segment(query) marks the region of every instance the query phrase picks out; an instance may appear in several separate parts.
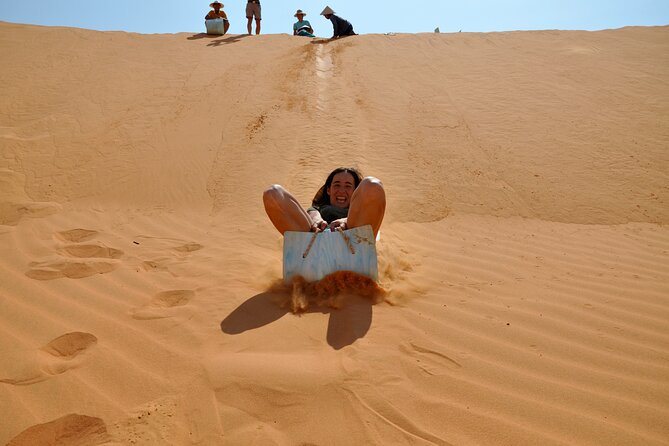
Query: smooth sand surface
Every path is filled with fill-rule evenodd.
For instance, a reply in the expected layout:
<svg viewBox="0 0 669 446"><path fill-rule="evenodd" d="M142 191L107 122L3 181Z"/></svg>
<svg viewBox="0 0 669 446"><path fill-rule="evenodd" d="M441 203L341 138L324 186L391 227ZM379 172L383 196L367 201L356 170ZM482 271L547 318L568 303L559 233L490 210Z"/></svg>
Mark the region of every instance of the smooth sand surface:
<svg viewBox="0 0 669 446"><path fill-rule="evenodd" d="M131 445L669 445L669 135L669 27L629 28L597 32L553 31L470 34L364 35L330 42L280 35L210 37L190 34L147 35L0 24L0 445ZM378 247L383 303L350 289L327 304L296 315L285 309L291 293L279 288L282 239L265 215L260 195L269 184L281 183L306 206L329 172L340 165L353 165L383 181L389 201Z"/></svg>

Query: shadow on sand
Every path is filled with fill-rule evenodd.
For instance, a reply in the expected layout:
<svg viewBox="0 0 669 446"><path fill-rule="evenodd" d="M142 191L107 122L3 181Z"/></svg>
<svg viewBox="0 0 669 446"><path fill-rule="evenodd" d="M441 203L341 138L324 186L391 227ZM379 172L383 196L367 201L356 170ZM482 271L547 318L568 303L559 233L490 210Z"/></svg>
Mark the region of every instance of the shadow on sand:
<svg viewBox="0 0 669 446"><path fill-rule="evenodd" d="M368 298L352 295L344 296L342 308L337 309L326 307L310 307L305 313L316 313L329 314L329 320L326 338L329 345L336 350L352 344L357 340L365 336L371 326L372 316L372 301ZM278 302L286 300L286 296L276 292L266 292L254 296L243 303L225 318L220 325L222 331L227 334L235 335L270 324L287 314L291 314L287 309L281 308Z"/></svg>
<svg viewBox="0 0 669 446"><path fill-rule="evenodd" d="M187 37L187 40L209 39L212 41L206 45L208 46L215 47L224 44L231 44L237 42L245 37L248 37L248 34L230 35L223 36L217 35L212 35L204 33L199 33L191 36Z"/></svg>
<svg viewBox="0 0 669 446"><path fill-rule="evenodd" d="M337 38L316 38L312 39L310 43L316 45L323 44L327 44L338 41L344 39L348 37L356 36L359 34L354 34L349 36L350 35L341 36Z"/></svg>

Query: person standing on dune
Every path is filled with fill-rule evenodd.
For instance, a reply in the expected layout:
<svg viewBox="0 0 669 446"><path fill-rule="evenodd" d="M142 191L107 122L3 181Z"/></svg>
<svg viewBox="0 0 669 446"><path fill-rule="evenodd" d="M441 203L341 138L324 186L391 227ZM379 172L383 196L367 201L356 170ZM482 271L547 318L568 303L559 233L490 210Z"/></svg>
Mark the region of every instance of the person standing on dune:
<svg viewBox="0 0 669 446"><path fill-rule="evenodd" d="M334 11L327 5L321 13L324 17L332 22L333 28L333 39L339 38L339 37L355 35L352 24L346 20L336 15Z"/></svg>
<svg viewBox="0 0 669 446"><path fill-rule="evenodd" d="M248 0L246 8L247 26L248 35L252 35L252 24L253 18L255 18L256 26L256 35L260 35L261 23L261 6L259 0Z"/></svg>

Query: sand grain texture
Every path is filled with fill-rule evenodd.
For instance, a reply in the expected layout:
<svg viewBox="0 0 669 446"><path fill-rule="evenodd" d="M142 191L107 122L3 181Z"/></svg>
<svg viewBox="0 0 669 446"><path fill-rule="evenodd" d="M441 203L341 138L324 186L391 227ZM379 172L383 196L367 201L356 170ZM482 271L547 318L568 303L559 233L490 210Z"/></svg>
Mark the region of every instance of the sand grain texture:
<svg viewBox="0 0 669 446"><path fill-rule="evenodd" d="M328 43L281 35L258 36L147 35L0 24L0 281L0 444L287 445L405 444L410 445L668 445L669 437L669 27L619 29L598 32L550 31L472 34L364 35ZM384 182L389 202L378 248L383 303L348 288L330 305L310 305L298 316L288 310L291 295L275 285L281 274L281 239L264 214L260 194L272 182L286 186L305 206L328 172L339 165L353 165Z"/></svg>

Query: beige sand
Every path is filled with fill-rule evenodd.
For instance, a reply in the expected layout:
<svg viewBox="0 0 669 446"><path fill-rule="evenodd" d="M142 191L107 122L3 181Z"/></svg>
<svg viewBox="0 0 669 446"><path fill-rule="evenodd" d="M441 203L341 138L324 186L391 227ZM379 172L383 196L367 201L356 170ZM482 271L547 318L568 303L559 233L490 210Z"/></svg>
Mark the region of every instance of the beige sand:
<svg viewBox="0 0 669 446"><path fill-rule="evenodd" d="M282 35L207 37L189 35L143 35L0 24L0 402L0 443L25 444L260 445L669 445L669 39L669 28L630 28L599 32L520 32L481 34L366 35L325 44ZM306 205L326 174L338 165L353 165L384 180L389 202L379 247L381 283L388 295L382 304L350 293L339 300L340 309L314 307L297 316L278 306L286 296L272 287L281 276L281 238L264 215L260 197L267 184L282 183Z"/></svg>

